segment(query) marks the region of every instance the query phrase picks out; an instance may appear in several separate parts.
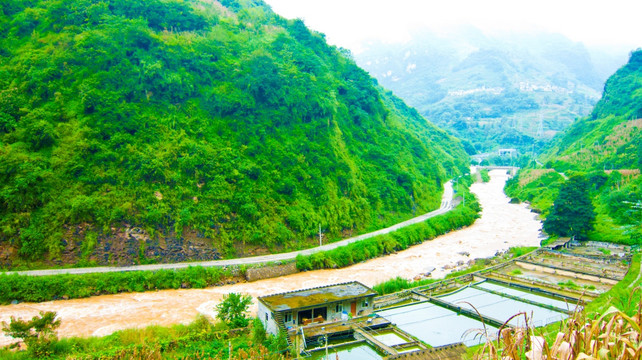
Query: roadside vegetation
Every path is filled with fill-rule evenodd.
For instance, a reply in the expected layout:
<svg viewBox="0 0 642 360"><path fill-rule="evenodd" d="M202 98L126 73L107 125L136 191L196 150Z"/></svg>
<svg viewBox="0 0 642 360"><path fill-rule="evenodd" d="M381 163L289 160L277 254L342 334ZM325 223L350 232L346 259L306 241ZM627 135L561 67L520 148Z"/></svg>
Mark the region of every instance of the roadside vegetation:
<svg viewBox="0 0 642 360"><path fill-rule="evenodd" d="M459 179L463 186L461 195L466 197L466 204L461 203L449 212L428 219L424 222L405 227L390 233L367 239L331 250L316 253L309 255L299 255L296 259L296 267L302 271L329 268L341 268L376 257L406 249L411 246L433 239L450 231L472 224L479 216L480 206L474 195L467 190L472 183L472 176L468 175Z"/></svg>
<svg viewBox="0 0 642 360"><path fill-rule="evenodd" d="M69 274L46 276L29 276L0 274L0 304L8 304L15 301L22 302L40 302L54 300L69 299L126 292L140 292L169 289L190 288L203 288L222 284L233 277L232 271L216 267L197 267L173 270L140 271L79 274Z"/></svg>

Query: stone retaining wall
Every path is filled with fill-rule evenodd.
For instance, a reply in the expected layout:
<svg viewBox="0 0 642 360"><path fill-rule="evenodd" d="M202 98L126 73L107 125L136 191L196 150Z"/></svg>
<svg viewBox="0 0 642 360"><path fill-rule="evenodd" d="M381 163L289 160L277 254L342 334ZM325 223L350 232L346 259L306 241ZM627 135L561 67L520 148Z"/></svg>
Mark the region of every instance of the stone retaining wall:
<svg viewBox="0 0 642 360"><path fill-rule="evenodd" d="M256 268L248 268L245 276L247 281L251 282L264 279L279 277L288 275L300 272L296 267L295 261L290 263L277 265L269 265L263 266Z"/></svg>

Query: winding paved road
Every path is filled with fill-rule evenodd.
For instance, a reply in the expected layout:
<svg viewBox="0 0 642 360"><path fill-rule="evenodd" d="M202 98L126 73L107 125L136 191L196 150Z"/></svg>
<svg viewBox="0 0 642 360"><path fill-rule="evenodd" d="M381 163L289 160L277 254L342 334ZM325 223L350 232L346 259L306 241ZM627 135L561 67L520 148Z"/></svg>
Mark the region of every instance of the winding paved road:
<svg viewBox="0 0 642 360"><path fill-rule="evenodd" d="M308 249L284 253L232 259L195 262L172 263L168 264L158 264L138 265L119 267L99 267L37 270L8 272L9 275L14 274L36 276L42 276L62 274L80 274L104 272L114 272L135 271L169 269L177 269L186 268L190 266L219 267L239 265L258 264L295 259L298 254L307 255L322 251L330 250L342 246L376 236L389 233L404 227L424 221L429 218L446 213L453 208L452 202L454 193L451 180L444 184L444 186L441 205L439 209L433 211L408 220L383 229L324 245Z"/></svg>

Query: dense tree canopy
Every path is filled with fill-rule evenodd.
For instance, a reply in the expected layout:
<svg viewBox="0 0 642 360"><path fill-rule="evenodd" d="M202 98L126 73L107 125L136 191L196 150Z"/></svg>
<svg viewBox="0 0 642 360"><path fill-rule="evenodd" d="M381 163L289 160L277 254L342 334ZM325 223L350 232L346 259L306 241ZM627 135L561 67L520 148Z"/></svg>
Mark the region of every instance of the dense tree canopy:
<svg viewBox="0 0 642 360"><path fill-rule="evenodd" d="M589 231L593 229L593 222L595 218L594 207L592 203L588 187L588 183L582 176L577 176L564 183L561 187L558 195L553 204L552 210L544 222L544 230L550 234L566 237L573 237L584 238Z"/></svg>
<svg viewBox="0 0 642 360"><path fill-rule="evenodd" d="M26 258L57 257L76 225L85 224L100 238L126 225L140 226L153 235L182 234L188 229L209 240L228 254L235 254L238 244L293 247L311 237L321 224L328 236L339 237L347 231L363 231L410 215L414 208L421 211L437 208L444 179L465 169L467 158L460 143L432 125L394 96L378 87L373 79L339 49L327 45L322 35L309 31L300 20L285 20L260 1L246 0L205 1L153 0L6 0L0 6L0 244L14 244Z"/></svg>

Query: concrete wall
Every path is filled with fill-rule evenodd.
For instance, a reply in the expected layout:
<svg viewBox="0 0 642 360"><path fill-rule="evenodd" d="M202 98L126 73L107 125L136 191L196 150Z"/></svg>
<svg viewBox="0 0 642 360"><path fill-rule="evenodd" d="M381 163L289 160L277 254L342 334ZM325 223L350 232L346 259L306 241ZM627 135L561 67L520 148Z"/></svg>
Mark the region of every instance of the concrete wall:
<svg viewBox="0 0 642 360"><path fill-rule="evenodd" d="M278 335L279 330L273 315L271 311L261 302L259 300L258 307L258 316L266 330L266 332L274 335Z"/></svg>
<svg viewBox="0 0 642 360"><path fill-rule="evenodd" d="M586 280L613 285L617 284L618 281L602 277L595 275L577 272L568 270L558 269L548 267L519 261L516 261L515 264L525 269L537 271L545 273L553 274L557 274L573 278Z"/></svg>
<svg viewBox="0 0 642 360"><path fill-rule="evenodd" d="M279 277L292 274L299 272L296 267L296 263L293 262L281 265L277 265L263 266L256 268L248 268L245 276L247 281L251 282L264 279L273 278Z"/></svg>

